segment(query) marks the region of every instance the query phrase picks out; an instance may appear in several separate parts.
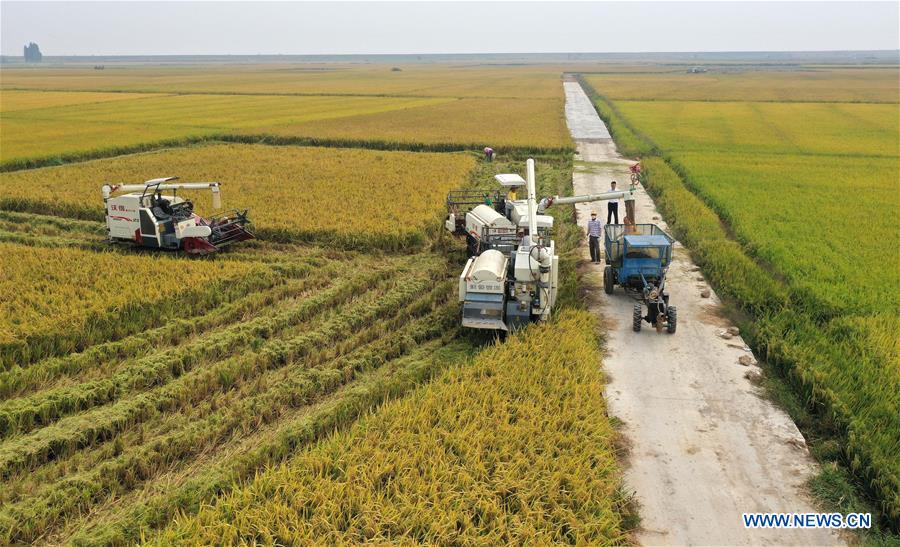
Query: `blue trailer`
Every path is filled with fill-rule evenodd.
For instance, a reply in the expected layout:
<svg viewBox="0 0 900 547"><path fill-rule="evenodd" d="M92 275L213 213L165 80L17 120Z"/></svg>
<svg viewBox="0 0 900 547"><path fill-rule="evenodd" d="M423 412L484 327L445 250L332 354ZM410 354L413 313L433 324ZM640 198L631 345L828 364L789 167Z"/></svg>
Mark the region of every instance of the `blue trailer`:
<svg viewBox="0 0 900 547"><path fill-rule="evenodd" d="M669 333L675 333L677 322L677 312L675 306L669 306L669 295L665 288L665 279L668 267L671 263L674 239L659 227L652 224L618 225L606 225L604 237L606 266L604 272L604 289L607 294L613 294L615 286L621 286L626 292L635 296L641 302L634 305L633 318L633 331L639 332L644 321L648 322L660 332L664 329ZM642 313L645 305L647 309L647 314Z"/></svg>

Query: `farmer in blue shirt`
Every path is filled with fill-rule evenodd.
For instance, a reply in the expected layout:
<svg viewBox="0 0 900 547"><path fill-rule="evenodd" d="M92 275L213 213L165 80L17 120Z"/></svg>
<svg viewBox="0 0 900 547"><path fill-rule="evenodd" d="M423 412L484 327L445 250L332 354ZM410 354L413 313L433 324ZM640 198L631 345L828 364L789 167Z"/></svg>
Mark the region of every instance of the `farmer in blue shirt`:
<svg viewBox="0 0 900 547"><path fill-rule="evenodd" d="M591 211L591 219L588 223L588 227L589 243L591 259L593 263L600 263L600 251L599 238L601 234L601 222L597 219L597 215L596 211Z"/></svg>

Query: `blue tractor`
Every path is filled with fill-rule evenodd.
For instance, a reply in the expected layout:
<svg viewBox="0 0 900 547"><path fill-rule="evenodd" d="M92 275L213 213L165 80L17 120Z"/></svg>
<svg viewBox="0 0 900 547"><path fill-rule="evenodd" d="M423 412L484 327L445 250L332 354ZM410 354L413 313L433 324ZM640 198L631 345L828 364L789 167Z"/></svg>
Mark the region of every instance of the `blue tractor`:
<svg viewBox="0 0 900 547"><path fill-rule="evenodd" d="M604 243L607 266L604 271L604 289L607 294L612 294L616 285L623 287L627 293L633 294L641 302L634 304L633 319L633 331L639 332L644 321L648 322L660 332L664 330L671 334L675 332L677 323L676 306L669 306L669 296L665 288L665 279L668 267L672 260L673 238L656 225L650 224L624 225L605 225ZM646 316L643 312L645 306L647 310Z"/></svg>

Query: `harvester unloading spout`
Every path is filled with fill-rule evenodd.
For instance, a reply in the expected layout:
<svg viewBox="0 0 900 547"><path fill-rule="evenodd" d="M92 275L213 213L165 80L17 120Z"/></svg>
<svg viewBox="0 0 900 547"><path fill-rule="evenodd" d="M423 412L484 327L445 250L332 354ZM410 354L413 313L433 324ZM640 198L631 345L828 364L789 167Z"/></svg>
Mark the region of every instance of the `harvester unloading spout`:
<svg viewBox="0 0 900 547"><path fill-rule="evenodd" d="M535 174L534 161L531 157L526 160L526 181L527 197L529 232L526 242L528 246L534 245L537 234L537 221L536 217L537 213Z"/></svg>

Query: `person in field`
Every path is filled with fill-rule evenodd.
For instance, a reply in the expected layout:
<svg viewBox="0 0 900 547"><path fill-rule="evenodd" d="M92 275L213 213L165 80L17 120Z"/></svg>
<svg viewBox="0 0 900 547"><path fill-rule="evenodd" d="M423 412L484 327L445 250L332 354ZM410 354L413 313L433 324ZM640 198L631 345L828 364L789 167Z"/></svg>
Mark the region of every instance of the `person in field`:
<svg viewBox="0 0 900 547"><path fill-rule="evenodd" d="M606 224L610 224L613 217L615 220L615 224L619 224L618 209L619 201L618 199L608 200L607 212L608 211ZM617 184L616 181L611 181L610 188L610 192L616 191Z"/></svg>
<svg viewBox="0 0 900 547"><path fill-rule="evenodd" d="M494 154L494 150L493 149L489 147L485 147L484 150L485 157L486 161L491 162Z"/></svg>
<svg viewBox="0 0 900 547"><path fill-rule="evenodd" d="M597 219L597 215L596 211L591 211L591 219L588 223L589 246L591 259L593 263L600 263L600 253L599 238L601 234L601 222Z"/></svg>

